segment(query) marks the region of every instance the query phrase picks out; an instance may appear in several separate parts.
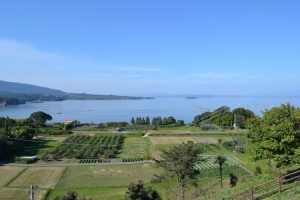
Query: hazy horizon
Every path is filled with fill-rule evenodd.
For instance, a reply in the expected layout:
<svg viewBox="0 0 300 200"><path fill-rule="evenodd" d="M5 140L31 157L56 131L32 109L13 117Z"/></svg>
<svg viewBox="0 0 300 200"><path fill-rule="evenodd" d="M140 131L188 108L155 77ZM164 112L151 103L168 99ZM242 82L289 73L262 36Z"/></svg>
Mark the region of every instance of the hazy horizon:
<svg viewBox="0 0 300 200"><path fill-rule="evenodd" d="M295 96L300 93L299 85L300 63L298 52L300 52L300 2L294 1L283 2L274 0L245 2L237 1L192 1L188 2L180 1L91 1L87 4L82 2L66 0L62 1L4 1L0 3L0 80L32 84L62 90L68 92L80 93L151 96L156 95L281 95Z"/></svg>

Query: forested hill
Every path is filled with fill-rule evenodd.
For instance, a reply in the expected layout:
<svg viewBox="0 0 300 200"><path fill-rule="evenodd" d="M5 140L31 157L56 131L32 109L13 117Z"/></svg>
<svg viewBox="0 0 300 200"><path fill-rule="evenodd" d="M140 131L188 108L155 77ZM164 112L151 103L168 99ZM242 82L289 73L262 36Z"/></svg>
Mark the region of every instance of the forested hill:
<svg viewBox="0 0 300 200"><path fill-rule="evenodd" d="M55 95L61 95L66 94L65 92L58 90L45 87L38 86L27 84L11 82L4 81L0 80L0 93L3 94L7 93L18 94L32 94Z"/></svg>
<svg viewBox="0 0 300 200"><path fill-rule="evenodd" d="M23 104L27 102L34 102L51 101L76 100L131 100L146 99L143 97L124 96L112 95L99 95L80 93L81 94L75 93L69 93L54 89L27 84L11 82L3 81L0 80L0 106L11 105Z"/></svg>

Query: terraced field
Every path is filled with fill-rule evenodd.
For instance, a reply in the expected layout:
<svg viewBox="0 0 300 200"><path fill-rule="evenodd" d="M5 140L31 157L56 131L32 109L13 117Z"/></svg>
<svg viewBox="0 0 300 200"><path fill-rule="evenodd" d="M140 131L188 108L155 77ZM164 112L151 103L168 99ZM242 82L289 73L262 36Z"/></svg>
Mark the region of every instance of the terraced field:
<svg viewBox="0 0 300 200"><path fill-rule="evenodd" d="M216 162L215 164L216 156L217 155L202 155L203 161L201 162L196 166L199 170L202 177L219 177L219 166ZM240 163L231 156L229 155L225 155L223 156L227 159L223 168L223 174L224 176L228 176L231 172L232 173L239 175L245 174L246 172L240 167Z"/></svg>
<svg viewBox="0 0 300 200"><path fill-rule="evenodd" d="M42 188L52 188L56 185L65 169L64 167L31 167L29 168L28 168L9 184L9 186L14 187L28 187L28 189L30 185L34 185L39 187Z"/></svg>
<svg viewBox="0 0 300 200"><path fill-rule="evenodd" d="M7 185L7 184L21 172L26 168L20 167L3 166L1 166L0 169L0 187L3 186Z"/></svg>

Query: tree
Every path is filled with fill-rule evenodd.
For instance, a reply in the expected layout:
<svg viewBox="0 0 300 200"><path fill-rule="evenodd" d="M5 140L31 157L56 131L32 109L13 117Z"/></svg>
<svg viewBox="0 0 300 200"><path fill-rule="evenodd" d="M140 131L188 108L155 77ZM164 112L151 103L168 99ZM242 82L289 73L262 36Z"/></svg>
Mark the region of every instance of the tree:
<svg viewBox="0 0 300 200"><path fill-rule="evenodd" d="M279 107L275 107L269 110L266 110L262 118L254 118L250 120L248 125L249 131L248 138L249 136L250 142L249 149L250 153L255 160L267 159L271 160L272 158L276 163L278 167L282 167L294 164L300 163L299 155L300 149L300 109L294 107L289 104L284 104Z"/></svg>
<svg viewBox="0 0 300 200"><path fill-rule="evenodd" d="M253 113L251 110L243 108L237 108L232 111L232 112L235 116L236 114L236 123L237 127L244 129L246 126L247 121L252 118L255 117L254 111Z"/></svg>
<svg viewBox="0 0 300 200"><path fill-rule="evenodd" d="M41 111L37 111L39 112L35 112L30 115L30 118L34 120L38 125L43 126L45 125L46 121L52 120L52 116L48 114Z"/></svg>
<svg viewBox="0 0 300 200"><path fill-rule="evenodd" d="M223 155L218 155L215 159L215 163L219 165L219 171L220 175L221 187L223 187L223 168L226 163L227 160L226 157L222 156Z"/></svg>
<svg viewBox="0 0 300 200"><path fill-rule="evenodd" d="M150 120L148 116L147 115L145 122L145 124L150 125Z"/></svg>
<svg viewBox="0 0 300 200"><path fill-rule="evenodd" d="M136 184L132 183L129 187L127 193L126 191L126 196L125 198L129 200L160 200L162 199L157 191L152 189L153 188L146 188L144 187L144 183L141 181L140 181Z"/></svg>
<svg viewBox="0 0 300 200"><path fill-rule="evenodd" d="M135 124L135 120L132 116L131 123L133 126Z"/></svg>
<svg viewBox="0 0 300 200"><path fill-rule="evenodd" d="M199 172L194 166L200 161L199 155L201 154L202 150L201 146L190 141L188 143L184 143L179 145L177 145L168 150L163 150L161 155L162 159L159 165L164 169L165 173L163 176L165 178L175 178L177 183L178 189L178 200L184 200L185 196L185 190L186 186L195 180Z"/></svg>
<svg viewBox="0 0 300 200"><path fill-rule="evenodd" d="M69 191L65 196L60 197L56 197L55 200L88 200L84 197L79 197L77 192L73 191Z"/></svg>
<svg viewBox="0 0 300 200"><path fill-rule="evenodd" d="M234 174L232 173L231 172L229 176L230 178L230 183L231 187L235 187L238 181L238 177Z"/></svg>

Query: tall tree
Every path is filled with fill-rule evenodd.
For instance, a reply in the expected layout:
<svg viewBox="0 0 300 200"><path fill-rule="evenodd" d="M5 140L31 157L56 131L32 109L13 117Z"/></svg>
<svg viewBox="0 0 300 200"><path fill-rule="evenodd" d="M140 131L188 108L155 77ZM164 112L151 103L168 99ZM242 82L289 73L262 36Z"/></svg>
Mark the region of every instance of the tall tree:
<svg viewBox="0 0 300 200"><path fill-rule="evenodd" d="M222 156L223 155L218 155L215 159L215 163L218 164L219 168L220 178L221 183L221 187L223 187L223 168L226 163L227 160L226 157Z"/></svg>
<svg viewBox="0 0 300 200"><path fill-rule="evenodd" d="M135 124L135 120L134 117L132 117L131 122L132 126L133 125Z"/></svg>
<svg viewBox="0 0 300 200"><path fill-rule="evenodd" d="M159 165L163 168L165 172L164 177L175 178L177 183L178 189L178 200L185 200L185 192L186 186L195 180L199 172L194 166L200 161L200 155L202 151L202 147L190 141L190 142L178 145L175 146L168 150L163 150L161 155L162 159Z"/></svg>
<svg viewBox="0 0 300 200"><path fill-rule="evenodd" d="M44 112L40 111L36 112L35 112L30 115L30 118L34 120L38 125L44 126L46 122L47 121L52 120L52 116Z"/></svg>
<svg viewBox="0 0 300 200"><path fill-rule="evenodd" d="M299 155L300 151L300 109L294 107L289 104L284 104L279 107L275 107L269 110L266 110L262 118L255 118L251 119L248 125L249 131L248 136L250 140L249 150L252 156L255 160L266 159L272 159L277 162L277 167L281 167L286 166L291 164L300 163Z"/></svg>
<svg viewBox="0 0 300 200"><path fill-rule="evenodd" d="M150 125L150 118L147 116L145 120L145 124Z"/></svg>

